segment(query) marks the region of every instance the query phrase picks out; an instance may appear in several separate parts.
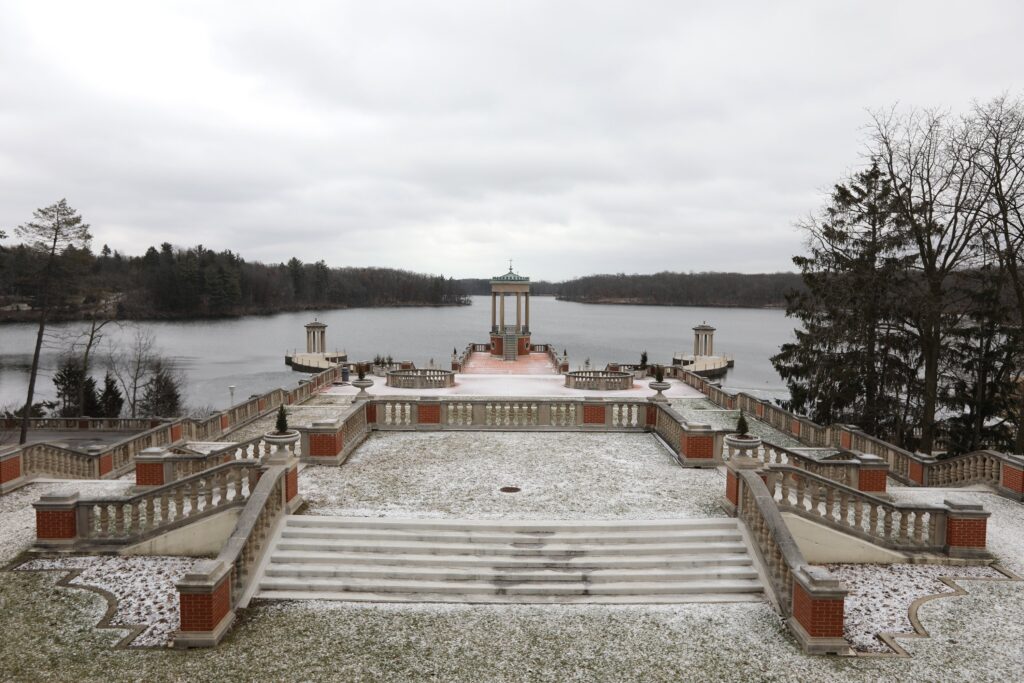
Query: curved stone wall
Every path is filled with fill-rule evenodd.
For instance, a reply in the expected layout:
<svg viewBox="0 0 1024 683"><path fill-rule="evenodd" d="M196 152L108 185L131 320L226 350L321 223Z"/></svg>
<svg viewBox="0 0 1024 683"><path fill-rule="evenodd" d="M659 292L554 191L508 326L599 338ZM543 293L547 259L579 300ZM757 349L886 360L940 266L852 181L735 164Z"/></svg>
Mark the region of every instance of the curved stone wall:
<svg viewBox="0 0 1024 683"><path fill-rule="evenodd" d="M387 374L386 386L397 388L417 389L444 388L454 386L455 373L449 370L437 369L390 370Z"/></svg>
<svg viewBox="0 0 1024 683"><path fill-rule="evenodd" d="M587 390L627 390L632 388L634 378L632 373L601 370L584 370L565 373L565 387Z"/></svg>

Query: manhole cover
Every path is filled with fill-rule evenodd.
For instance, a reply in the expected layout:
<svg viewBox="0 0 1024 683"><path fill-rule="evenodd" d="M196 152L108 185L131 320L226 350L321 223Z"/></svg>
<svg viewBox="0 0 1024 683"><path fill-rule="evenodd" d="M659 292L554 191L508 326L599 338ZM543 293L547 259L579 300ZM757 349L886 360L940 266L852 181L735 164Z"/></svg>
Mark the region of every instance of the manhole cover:
<svg viewBox="0 0 1024 683"><path fill-rule="evenodd" d="M503 493L517 493L521 491L520 487L512 486L505 486L498 489Z"/></svg>

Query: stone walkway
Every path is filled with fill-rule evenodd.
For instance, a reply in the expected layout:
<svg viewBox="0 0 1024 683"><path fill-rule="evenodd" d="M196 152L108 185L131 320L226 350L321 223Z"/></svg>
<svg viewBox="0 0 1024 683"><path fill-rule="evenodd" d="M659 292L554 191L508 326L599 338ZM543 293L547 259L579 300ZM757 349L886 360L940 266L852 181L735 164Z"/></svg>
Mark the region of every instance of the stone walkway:
<svg viewBox="0 0 1024 683"><path fill-rule="evenodd" d="M486 352L475 352L470 355L462 371L463 374L523 374L527 375L548 374L557 374L557 370L546 353L532 353L527 356L521 356L515 361L506 361L492 356Z"/></svg>

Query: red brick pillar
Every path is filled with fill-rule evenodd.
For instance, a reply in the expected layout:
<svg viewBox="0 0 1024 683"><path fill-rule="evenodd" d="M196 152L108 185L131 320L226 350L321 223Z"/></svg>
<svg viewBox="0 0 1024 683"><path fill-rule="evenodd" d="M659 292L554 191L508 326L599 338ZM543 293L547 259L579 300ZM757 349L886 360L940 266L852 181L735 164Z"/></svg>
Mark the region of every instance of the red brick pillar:
<svg viewBox="0 0 1024 683"><path fill-rule="evenodd" d="M1000 482L1000 486L1003 491L1012 495L1020 499L1024 498L1024 458L1012 456L1008 456L1008 460L1001 461Z"/></svg>
<svg viewBox="0 0 1024 683"><path fill-rule="evenodd" d="M851 649L843 636L844 616L844 605L847 592L835 578L823 568L812 566L805 566L793 574L791 613L789 623L805 651L813 653L848 653Z"/></svg>
<svg viewBox="0 0 1024 683"><path fill-rule="evenodd" d="M33 503L36 515L36 545L44 547L56 547L73 545L78 537L78 492L68 495L44 495L37 502Z"/></svg>
<svg viewBox="0 0 1024 683"><path fill-rule="evenodd" d="M177 585L180 603L180 630L175 634L174 647L212 647L221 640L234 620L234 614L231 595L231 568L222 561L208 560L197 564L194 572L187 574Z"/></svg>
<svg viewBox="0 0 1024 683"><path fill-rule="evenodd" d="M861 491L873 494L885 494L887 487L888 463L877 455L871 454L857 454L857 458L860 462L858 469L857 488Z"/></svg>
<svg viewBox="0 0 1024 683"><path fill-rule="evenodd" d="M752 470L757 469L762 465L757 459L745 456L735 456L726 462L726 489L725 496L721 503L723 508L732 516L738 515L743 483L739 473L743 470Z"/></svg>
<svg viewBox="0 0 1024 683"><path fill-rule="evenodd" d="M301 427L297 430L301 433L301 447L302 459L306 461L325 462L329 459L334 459L336 465L339 461L344 446L343 431L344 422L340 419L313 422L310 427Z"/></svg>
<svg viewBox="0 0 1024 683"><path fill-rule="evenodd" d="M168 462L166 458L167 451L157 447L151 447L144 450L135 456L135 477L137 486L159 486L170 483L175 480L173 463Z"/></svg>
<svg viewBox="0 0 1024 683"><path fill-rule="evenodd" d="M11 454L0 459L0 493L4 492L9 488L13 488L13 482L19 479L23 476L22 451L19 450Z"/></svg>
<svg viewBox="0 0 1024 683"><path fill-rule="evenodd" d="M699 466L710 466L721 459L715 457L715 433L708 424L688 422L684 425L681 432L679 449L680 457L684 465Z"/></svg>
<svg viewBox="0 0 1024 683"><path fill-rule="evenodd" d="M441 407L440 403L418 403L416 406L416 417L415 424L440 424L441 420Z"/></svg>
<svg viewBox="0 0 1024 683"><path fill-rule="evenodd" d="M591 403L585 402L583 406L583 425L605 425L607 416L606 404L602 403Z"/></svg>
<svg viewBox="0 0 1024 683"><path fill-rule="evenodd" d="M956 499L945 499L944 504L948 509L946 527L946 552L952 557L986 557L990 555L986 549L987 537L987 522L990 512L984 510L981 505L970 503Z"/></svg>

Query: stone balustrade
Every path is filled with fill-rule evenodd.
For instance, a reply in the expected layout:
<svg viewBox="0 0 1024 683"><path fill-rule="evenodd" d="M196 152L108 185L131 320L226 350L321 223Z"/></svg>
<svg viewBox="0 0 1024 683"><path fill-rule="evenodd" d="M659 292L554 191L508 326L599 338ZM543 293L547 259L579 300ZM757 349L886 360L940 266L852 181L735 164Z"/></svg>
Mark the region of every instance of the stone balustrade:
<svg viewBox="0 0 1024 683"><path fill-rule="evenodd" d="M184 525L228 507L242 505L257 482L259 469L256 463L242 461L228 463L169 484L126 496L79 498L78 494L67 496L43 496L34 506L36 510L36 546L40 548L70 547L77 551L98 551L120 548Z"/></svg>
<svg viewBox="0 0 1024 683"><path fill-rule="evenodd" d="M847 592L835 577L823 568L810 565L806 562L795 540L789 531L768 488L757 473L751 469L738 472L737 503L735 513L747 529L755 551L766 573L773 603L806 652L847 654L852 651L843 636L844 606Z"/></svg>
<svg viewBox="0 0 1024 683"><path fill-rule="evenodd" d="M750 458L763 465L790 465L860 490L877 494L885 493L887 486L888 463L873 454L859 454L851 458L839 460L814 458L787 448L761 442L755 447L737 447L727 440L723 440L722 460L728 462L737 457L745 457Z"/></svg>
<svg viewBox="0 0 1024 683"><path fill-rule="evenodd" d="M588 390L599 390L603 391L614 390L628 390L633 388L634 377L632 373L604 370L582 370L565 373L564 385L569 388Z"/></svg>
<svg viewBox="0 0 1024 683"><path fill-rule="evenodd" d="M174 645L179 648L215 646L222 639L234 621L236 610L247 605L252 581L276 528L297 498L297 491L289 483L289 467L280 465L268 467L261 475L240 516L233 532L215 559L201 562L177 584L180 602L180 630L175 634Z"/></svg>
<svg viewBox="0 0 1024 683"><path fill-rule="evenodd" d="M453 387L455 375L454 371L439 369L412 369L410 370L396 370L387 372L386 385L395 388L420 389L432 389Z"/></svg>
<svg viewBox="0 0 1024 683"><path fill-rule="evenodd" d="M951 512L952 507L961 505L948 502L942 506L897 504L815 474L791 466L773 466L762 471L766 487L779 508L893 550L930 552L962 556L987 556L984 544L965 543L949 534L951 519L960 519L961 515ZM978 515L969 515L983 521L988 514L977 508Z"/></svg>

